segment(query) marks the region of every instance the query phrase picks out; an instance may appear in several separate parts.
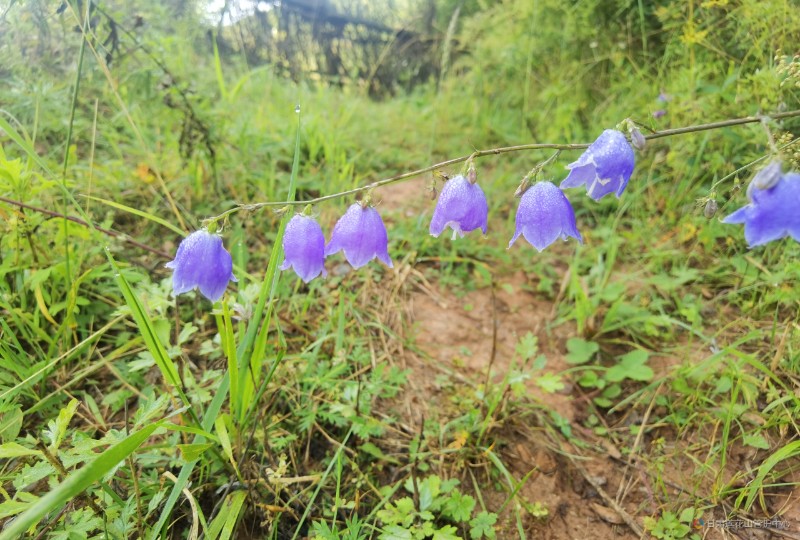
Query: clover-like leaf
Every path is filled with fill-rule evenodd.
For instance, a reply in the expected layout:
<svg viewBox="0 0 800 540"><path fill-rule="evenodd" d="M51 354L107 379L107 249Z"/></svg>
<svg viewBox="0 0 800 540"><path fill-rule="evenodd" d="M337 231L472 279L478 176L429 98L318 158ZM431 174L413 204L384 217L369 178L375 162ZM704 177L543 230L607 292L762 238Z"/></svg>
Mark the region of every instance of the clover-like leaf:
<svg viewBox="0 0 800 540"><path fill-rule="evenodd" d="M569 339L568 338L566 345L569 352L566 356L567 362L571 364L582 364L589 361L599 349L599 344L579 338L574 337Z"/></svg>

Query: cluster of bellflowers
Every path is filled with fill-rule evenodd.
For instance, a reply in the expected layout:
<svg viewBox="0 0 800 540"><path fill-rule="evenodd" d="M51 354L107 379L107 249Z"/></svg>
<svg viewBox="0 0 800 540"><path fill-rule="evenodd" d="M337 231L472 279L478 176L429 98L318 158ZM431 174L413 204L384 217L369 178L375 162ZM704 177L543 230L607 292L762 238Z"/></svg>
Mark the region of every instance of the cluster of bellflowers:
<svg viewBox="0 0 800 540"><path fill-rule="evenodd" d="M508 245L510 249L520 236L540 252L558 239L566 240L571 237L582 243L573 208L563 189L583 187L589 197L597 201L611 193L620 198L627 186L635 167L634 149L644 149L645 138L629 118L614 129L606 129L576 161L567 165L568 173L559 186L549 181L534 181L544 166L556 156L539 165L524 177L514 196L520 197L515 220L515 232ZM382 218L368 197L353 203L335 225L328 241L308 206L288 221L283 238L284 259L280 270L292 269L306 284L319 276L326 277L325 258L341 251L350 265L357 270L376 258L390 268L394 265L388 252L388 234ZM783 174L780 162L773 161L755 176L748 189L750 203L725 218L723 223L745 223L745 239L751 248L788 235L800 242L800 213L796 210L800 199L800 173ZM235 281L230 253L224 249L221 237L212 230L203 229L190 234L179 245L175 259L165 265L173 270L173 294L177 295L195 289L214 303L221 298L230 281ZM455 239L478 229L486 236L488 229L488 205L484 192L478 183L476 170L470 160L466 174L447 179L439 195L429 228L430 235L438 237L449 227ZM628 129L630 141L621 129Z"/></svg>

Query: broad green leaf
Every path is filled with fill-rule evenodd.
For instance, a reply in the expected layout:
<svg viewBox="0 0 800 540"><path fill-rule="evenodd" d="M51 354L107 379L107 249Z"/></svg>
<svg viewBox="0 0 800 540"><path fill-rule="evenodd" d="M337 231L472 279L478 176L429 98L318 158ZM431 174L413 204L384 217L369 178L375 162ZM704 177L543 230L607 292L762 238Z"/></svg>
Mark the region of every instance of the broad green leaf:
<svg viewBox="0 0 800 540"><path fill-rule="evenodd" d="M17 407L14 407L0 415L0 441L13 441L20 433L24 417L21 408Z"/></svg>
<svg viewBox="0 0 800 540"><path fill-rule="evenodd" d="M491 540L496 537L495 531L493 527L497 520L497 515L483 511L470 521L470 537L475 540L485 537Z"/></svg>
<svg viewBox="0 0 800 540"><path fill-rule="evenodd" d="M390 525L385 527L379 536L379 540L412 540L413 536L411 531L405 528L401 527L397 525Z"/></svg>
<svg viewBox="0 0 800 540"><path fill-rule="evenodd" d="M687 523L691 522L695 517L696 509L692 507L688 507L681 512L678 518L679 522Z"/></svg>
<svg viewBox="0 0 800 540"><path fill-rule="evenodd" d="M449 516L454 522L466 522L469 520L476 503L475 499L469 495L462 494L460 491L454 491L445 502L443 510L445 514Z"/></svg>
<svg viewBox="0 0 800 540"><path fill-rule="evenodd" d="M0 519L4 519L21 513L30 507L34 501L5 500L7 501L0 503Z"/></svg>
<svg viewBox="0 0 800 540"><path fill-rule="evenodd" d="M566 356L567 363L576 364L582 364L587 362L599 351L599 345L593 342L587 341L581 338L571 338L567 340L567 348L569 352Z"/></svg>
<svg viewBox="0 0 800 540"><path fill-rule="evenodd" d="M189 462L199 459L202 454L210 448L214 446L214 443L194 443L190 444L178 444L177 447L181 453L182 458L186 461Z"/></svg>
<svg viewBox="0 0 800 540"><path fill-rule="evenodd" d="M451 525L447 525L437 530L434 530L432 537L432 540L460 540L461 538L458 534L457 529Z"/></svg>
<svg viewBox="0 0 800 540"><path fill-rule="evenodd" d="M769 450L770 446L768 441L763 435L759 434L748 434L743 436L743 442L745 445L764 450Z"/></svg>
<svg viewBox="0 0 800 540"><path fill-rule="evenodd" d="M649 381L654 377L654 373L650 367L645 365L649 357L649 352L638 349L625 354L620 358L618 364L609 369L605 375L605 379L610 382L620 382L626 378L638 381Z"/></svg>
<svg viewBox="0 0 800 540"><path fill-rule="evenodd" d="M31 455L36 455L41 454L39 450L27 448L15 442L11 442L0 445L0 459L19 457Z"/></svg>

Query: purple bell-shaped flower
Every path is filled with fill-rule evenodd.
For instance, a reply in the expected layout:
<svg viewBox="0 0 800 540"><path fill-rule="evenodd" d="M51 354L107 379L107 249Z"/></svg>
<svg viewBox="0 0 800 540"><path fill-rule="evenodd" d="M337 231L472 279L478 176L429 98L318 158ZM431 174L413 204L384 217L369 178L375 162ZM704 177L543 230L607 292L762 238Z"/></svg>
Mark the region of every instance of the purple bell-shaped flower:
<svg viewBox="0 0 800 540"><path fill-rule="evenodd" d="M766 189L760 189L755 185L758 174L748 188L748 193L751 199L749 204L737 210L723 219L723 223L744 224L745 239L751 248L779 239L790 236L796 241L800 241L800 173L787 173L776 181L772 178L769 182L763 181L762 185L772 185ZM764 169L769 169L773 165L769 165ZM775 172L768 170L766 174Z"/></svg>
<svg viewBox="0 0 800 540"><path fill-rule="evenodd" d="M574 211L569 201L562 191L552 183L547 181L535 184L522 194L516 216L516 228L515 233L509 244L509 249L517 239L521 235L540 252L560 237L564 239L571 237L575 238L582 244L581 235L577 229Z"/></svg>
<svg viewBox="0 0 800 540"><path fill-rule="evenodd" d="M431 236L438 237L449 225L453 230L453 239L457 235L461 237L466 233L479 228L486 234L488 218L488 205L484 193L478 184L471 182L463 176L459 175L445 182L439 196L429 228Z"/></svg>
<svg viewBox="0 0 800 540"><path fill-rule="evenodd" d="M329 242L325 248L325 256L332 255L343 249L345 257L354 269L360 268L376 257L390 268L394 266L388 253L388 235L384 224L377 210L370 206L363 206L358 202L351 205L346 212L335 225Z"/></svg>
<svg viewBox="0 0 800 540"><path fill-rule="evenodd" d="M219 235L212 234L205 230L198 230L189 235L180 243L174 260L166 264L167 268L173 269L173 295L178 295L196 289L212 302L219 301L227 287L229 281L237 281L232 272L232 257L223 246L222 239Z"/></svg>
<svg viewBox="0 0 800 540"><path fill-rule="evenodd" d="M633 150L622 132L615 130L605 130L587 149L576 161L567 166L570 171L567 177L560 185L561 189L585 185L589 196L597 200L610 193L614 193L619 197L625 189L634 169L635 163L635 158Z"/></svg>
<svg viewBox="0 0 800 540"><path fill-rule="evenodd" d="M320 225L312 218L308 216L297 214L287 224L283 239L283 247L285 259L280 269L285 270L292 268L303 281L307 283L321 274L323 277L328 276L324 266L325 254L325 239Z"/></svg>

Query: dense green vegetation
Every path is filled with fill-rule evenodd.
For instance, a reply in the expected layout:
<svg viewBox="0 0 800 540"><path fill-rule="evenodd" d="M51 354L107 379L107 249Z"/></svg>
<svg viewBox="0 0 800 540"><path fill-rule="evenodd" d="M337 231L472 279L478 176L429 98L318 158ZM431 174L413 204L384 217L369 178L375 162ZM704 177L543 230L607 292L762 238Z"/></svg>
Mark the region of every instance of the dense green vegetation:
<svg viewBox="0 0 800 540"><path fill-rule="evenodd" d="M474 162L489 203L489 233L453 240L429 236L429 186L444 174L462 173L465 161L405 180L408 189L375 189L371 195L387 222L393 270L376 263L351 272L340 255L328 260L328 277L307 284L281 270L281 237L290 212L239 209L219 223L239 280L214 306L195 292L175 297L167 268L182 237L238 204L315 199L485 149L533 143L585 143L629 117L645 132L800 109L800 11L790 0L609 0L321 2L328 22L311 23L300 1L250 14L221 18L200 1L150 2L24 0L0 8L0 518L0 538L420 538L537 537L556 527L575 537L561 506L530 489L541 475L583 479L628 529L661 538L689 538L699 516L787 517L800 453L797 385L800 372L800 246L788 238L749 251L740 228L718 220L746 202L743 186L776 144L787 169L800 170L800 119L770 120L649 140L623 197L593 201L577 190L569 192L585 243L559 243L540 253L522 242L506 250L514 229L515 190L524 174L553 155L550 149L482 156ZM497 340L496 296L504 293L541 307L544 325L515 325L513 357L487 361L479 372L464 366L470 344L452 343L463 358L452 358L417 343L410 298L422 289L454 313L473 310L476 295L489 293ZM610 502L582 464L584 458L605 459L612 500L623 478L637 477L645 489ZM349 195L313 207L327 234L353 197ZM580 152L564 150L539 176L559 182ZM519 458L518 447L537 448L558 466L555 474ZM574 416L559 413L550 398L570 400Z"/></svg>

